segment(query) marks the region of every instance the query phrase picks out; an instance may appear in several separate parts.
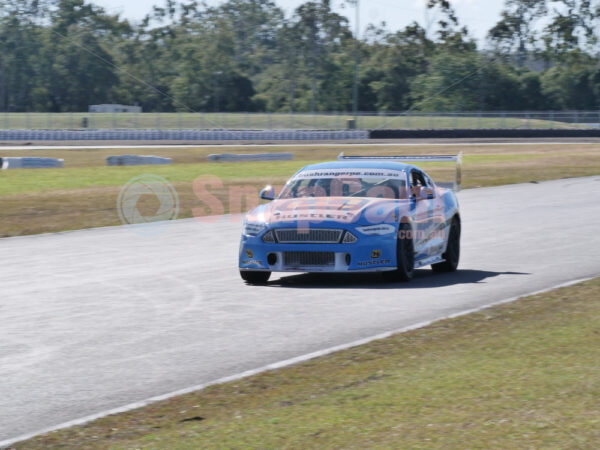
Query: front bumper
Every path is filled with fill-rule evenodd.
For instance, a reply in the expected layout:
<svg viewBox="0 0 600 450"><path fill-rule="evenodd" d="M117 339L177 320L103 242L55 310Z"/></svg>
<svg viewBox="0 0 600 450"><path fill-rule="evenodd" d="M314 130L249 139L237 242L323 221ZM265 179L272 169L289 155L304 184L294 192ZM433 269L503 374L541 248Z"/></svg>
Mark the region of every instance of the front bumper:
<svg viewBox="0 0 600 450"><path fill-rule="evenodd" d="M243 270L250 270L280 272L316 272L329 273L389 271L396 269L396 233L382 236L367 236L361 235L356 242L349 244L328 244L314 243L308 244L296 243L292 244L270 243L264 243L261 238L262 234L255 237L242 235L239 252L239 268ZM285 257L285 252L302 252L333 253L330 264L324 265L306 265L297 263L291 264L285 262L290 259Z"/></svg>

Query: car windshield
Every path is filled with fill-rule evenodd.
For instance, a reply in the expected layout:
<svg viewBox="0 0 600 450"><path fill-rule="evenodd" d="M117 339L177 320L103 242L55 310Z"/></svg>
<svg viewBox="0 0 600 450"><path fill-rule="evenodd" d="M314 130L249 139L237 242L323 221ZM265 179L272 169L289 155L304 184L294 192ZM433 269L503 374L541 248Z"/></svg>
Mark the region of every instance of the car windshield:
<svg viewBox="0 0 600 450"><path fill-rule="evenodd" d="M287 183L279 197L283 199L311 197L363 197L374 198L403 199L407 198L405 175L403 171L371 169L349 170L324 170L308 170L299 173Z"/></svg>

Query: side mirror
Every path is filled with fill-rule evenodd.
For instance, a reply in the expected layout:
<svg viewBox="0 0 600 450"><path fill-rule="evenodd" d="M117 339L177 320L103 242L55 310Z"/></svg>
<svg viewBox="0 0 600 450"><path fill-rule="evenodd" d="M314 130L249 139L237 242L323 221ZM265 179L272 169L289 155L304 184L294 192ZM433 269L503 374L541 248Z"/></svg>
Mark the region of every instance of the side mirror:
<svg viewBox="0 0 600 450"><path fill-rule="evenodd" d="M432 199L435 197L434 190L430 188L423 188L421 191L421 198L426 199Z"/></svg>
<svg viewBox="0 0 600 450"><path fill-rule="evenodd" d="M275 199L275 189L271 186L266 186L260 193L260 198L264 200L268 200L270 201Z"/></svg>

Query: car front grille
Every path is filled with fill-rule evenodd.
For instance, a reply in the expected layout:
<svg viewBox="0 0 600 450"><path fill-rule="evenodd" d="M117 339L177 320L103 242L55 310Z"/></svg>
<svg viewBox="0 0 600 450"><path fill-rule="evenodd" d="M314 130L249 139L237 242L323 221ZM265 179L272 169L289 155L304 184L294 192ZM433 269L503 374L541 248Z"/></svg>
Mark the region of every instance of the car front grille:
<svg viewBox="0 0 600 450"><path fill-rule="evenodd" d="M319 229L309 228L305 230L294 228L289 229L279 229L275 230L278 243L339 243L343 232L341 229Z"/></svg>
<svg viewBox="0 0 600 450"><path fill-rule="evenodd" d="M283 255L284 265L289 267L308 266L335 266L335 252L284 252Z"/></svg>

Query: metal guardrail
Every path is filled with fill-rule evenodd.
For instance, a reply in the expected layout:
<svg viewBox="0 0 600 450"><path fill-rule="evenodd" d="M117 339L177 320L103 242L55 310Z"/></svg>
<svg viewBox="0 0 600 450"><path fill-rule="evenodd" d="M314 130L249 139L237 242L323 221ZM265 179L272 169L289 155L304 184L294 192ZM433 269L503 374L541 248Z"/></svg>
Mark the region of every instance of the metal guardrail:
<svg viewBox="0 0 600 450"><path fill-rule="evenodd" d="M0 130L0 141L151 141L270 141L308 141L331 140L362 140L369 139L369 132L365 130L233 130L130 130L126 129L108 130Z"/></svg>
<svg viewBox="0 0 600 450"><path fill-rule="evenodd" d="M354 126L359 129L509 129L554 129L577 128L600 128L600 111L535 111L529 112L401 112L359 113L354 124L350 123L355 117L350 113L335 112L314 114L308 113L116 113L22 113L0 112L0 130L139 130L289 130L293 129L314 130L344 130Z"/></svg>

